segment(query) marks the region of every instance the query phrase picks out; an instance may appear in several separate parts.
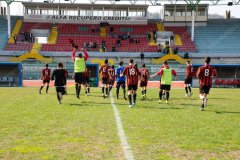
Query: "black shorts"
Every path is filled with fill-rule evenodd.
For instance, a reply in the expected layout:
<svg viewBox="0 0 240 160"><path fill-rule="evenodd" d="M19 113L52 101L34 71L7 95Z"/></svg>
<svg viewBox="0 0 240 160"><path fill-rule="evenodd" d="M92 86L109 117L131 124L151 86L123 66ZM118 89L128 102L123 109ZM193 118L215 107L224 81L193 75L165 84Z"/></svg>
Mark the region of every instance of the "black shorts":
<svg viewBox="0 0 240 160"><path fill-rule="evenodd" d="M211 86L200 86L199 89L199 93L201 94L206 93L204 94L209 94L209 93Z"/></svg>
<svg viewBox="0 0 240 160"><path fill-rule="evenodd" d="M56 87L56 92L59 93L60 92L63 96L66 92L65 91L65 87Z"/></svg>
<svg viewBox="0 0 240 160"><path fill-rule="evenodd" d="M110 79L109 81L109 85L112 85L113 87L115 80L114 79Z"/></svg>
<svg viewBox="0 0 240 160"><path fill-rule="evenodd" d="M82 84L85 82L84 73L82 72L77 72L79 73L75 73L75 83Z"/></svg>
<svg viewBox="0 0 240 160"><path fill-rule="evenodd" d="M50 80L43 80L43 84L48 83L50 83Z"/></svg>
<svg viewBox="0 0 240 160"><path fill-rule="evenodd" d="M85 82L83 83L88 84L89 84L89 77L85 77Z"/></svg>
<svg viewBox="0 0 240 160"><path fill-rule="evenodd" d="M171 87L171 85L169 85L161 84L160 87L161 90L165 90L170 91Z"/></svg>
<svg viewBox="0 0 240 160"><path fill-rule="evenodd" d="M137 90L137 85L128 85L128 90Z"/></svg>
<svg viewBox="0 0 240 160"><path fill-rule="evenodd" d="M108 78L102 78L102 84L108 84L109 82Z"/></svg>
<svg viewBox="0 0 240 160"><path fill-rule="evenodd" d="M192 78L188 77L186 77L184 83L185 84L191 84L192 82Z"/></svg>
<svg viewBox="0 0 240 160"><path fill-rule="evenodd" d="M143 81L140 81L140 87L146 87L147 86L147 82Z"/></svg>
<svg viewBox="0 0 240 160"><path fill-rule="evenodd" d="M121 86L124 90L126 86L126 83L124 82L117 82L116 87L119 88Z"/></svg>

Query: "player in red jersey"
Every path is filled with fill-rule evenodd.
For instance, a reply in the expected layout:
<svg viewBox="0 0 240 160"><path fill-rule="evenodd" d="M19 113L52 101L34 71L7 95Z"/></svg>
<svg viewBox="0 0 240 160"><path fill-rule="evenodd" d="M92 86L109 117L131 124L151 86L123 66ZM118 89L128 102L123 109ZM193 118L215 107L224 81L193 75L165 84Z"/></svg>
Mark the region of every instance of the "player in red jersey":
<svg viewBox="0 0 240 160"><path fill-rule="evenodd" d="M109 93L110 93L115 81L116 77L115 68L114 70L114 66L113 64L109 70L108 69L109 79Z"/></svg>
<svg viewBox="0 0 240 160"><path fill-rule="evenodd" d="M90 68L86 68L84 75L85 79L85 92L87 96L90 94L90 89L89 80L91 73L89 69Z"/></svg>
<svg viewBox="0 0 240 160"><path fill-rule="evenodd" d="M127 78L128 92L128 97L130 105L129 106L130 108L134 106L135 106L136 102L137 93L136 93L138 85L138 77L142 75L141 74L134 64L134 60L132 59L130 59L129 64L129 66L125 67L124 72L123 70L122 77L124 74ZM132 93L133 95L133 104L132 101Z"/></svg>
<svg viewBox="0 0 240 160"><path fill-rule="evenodd" d="M51 70L48 68L48 64L46 64L46 67L42 70L42 74L41 78L42 82L42 85L39 90L39 94L41 94L41 92L46 83L47 83L46 92L47 94L48 92L49 86L51 74Z"/></svg>
<svg viewBox="0 0 240 160"><path fill-rule="evenodd" d="M189 62L191 61L187 61L186 63L187 67L186 68L186 72L184 84L186 93L185 96L185 97L189 97L193 94L191 89L191 85L193 74L193 67L191 63Z"/></svg>
<svg viewBox="0 0 240 160"><path fill-rule="evenodd" d="M108 64L108 59L106 59L104 63L106 64L102 65L99 71L99 73L102 73L102 95L104 98L108 96L108 90L109 76L108 71L110 68L110 66ZM104 95L104 87L106 92Z"/></svg>
<svg viewBox="0 0 240 160"><path fill-rule="evenodd" d="M141 76L140 81L140 85L142 93L142 98L145 99L146 97L147 86L149 74L149 72L145 65L146 64L142 64L142 68L140 70Z"/></svg>
<svg viewBox="0 0 240 160"><path fill-rule="evenodd" d="M205 65L198 68L197 72L196 74L199 79L199 94L201 101L202 99L201 110L203 111L207 105L207 96L209 93L210 89L212 85L212 77L217 76L217 72L216 71L213 67L209 65L211 60L210 56L205 59Z"/></svg>

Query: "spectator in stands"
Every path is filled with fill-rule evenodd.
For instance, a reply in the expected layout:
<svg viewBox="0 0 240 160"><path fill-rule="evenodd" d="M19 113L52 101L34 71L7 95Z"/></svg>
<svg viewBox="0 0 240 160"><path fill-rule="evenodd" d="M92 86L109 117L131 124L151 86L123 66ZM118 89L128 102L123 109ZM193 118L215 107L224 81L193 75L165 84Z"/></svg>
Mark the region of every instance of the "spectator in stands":
<svg viewBox="0 0 240 160"><path fill-rule="evenodd" d="M151 34L149 33L147 33L148 39L149 42L151 39Z"/></svg>
<svg viewBox="0 0 240 160"><path fill-rule="evenodd" d="M18 37L15 33L14 38L14 42L16 45Z"/></svg>
<svg viewBox="0 0 240 160"><path fill-rule="evenodd" d="M161 43L158 43L158 51L159 53L162 52L162 47Z"/></svg>
<svg viewBox="0 0 240 160"><path fill-rule="evenodd" d="M116 47L114 46L112 46L112 52L116 52Z"/></svg>
<svg viewBox="0 0 240 160"><path fill-rule="evenodd" d="M174 45L174 37L173 34L170 38L170 45Z"/></svg>
<svg viewBox="0 0 240 160"><path fill-rule="evenodd" d="M103 38L102 42L102 46L106 46L106 42Z"/></svg>
<svg viewBox="0 0 240 160"><path fill-rule="evenodd" d="M154 30L153 33L153 38L156 44L157 37L156 30Z"/></svg>
<svg viewBox="0 0 240 160"><path fill-rule="evenodd" d="M121 46L121 40L118 38L116 42L118 48L119 47Z"/></svg>
<svg viewBox="0 0 240 160"><path fill-rule="evenodd" d="M102 46L102 52L106 52L106 46Z"/></svg>
<svg viewBox="0 0 240 160"><path fill-rule="evenodd" d="M94 41L93 46L93 48L97 48L97 43L98 42Z"/></svg>
<svg viewBox="0 0 240 160"><path fill-rule="evenodd" d="M32 33L29 33L29 37L30 43L33 43L33 37Z"/></svg>
<svg viewBox="0 0 240 160"><path fill-rule="evenodd" d="M92 39L89 43L89 47L92 48L93 48L93 44Z"/></svg>
<svg viewBox="0 0 240 160"><path fill-rule="evenodd" d="M140 41L137 37L135 40L136 45L137 44L141 42Z"/></svg>
<svg viewBox="0 0 240 160"><path fill-rule="evenodd" d="M128 31L127 38L128 39L130 39L130 33Z"/></svg>
<svg viewBox="0 0 240 160"><path fill-rule="evenodd" d="M170 46L168 45L164 48L163 53L168 54L169 54L170 50Z"/></svg>
<svg viewBox="0 0 240 160"><path fill-rule="evenodd" d="M140 55L141 61L141 63L144 64L144 56L145 56L143 52L142 51Z"/></svg>
<svg viewBox="0 0 240 160"><path fill-rule="evenodd" d="M185 53L184 55L184 59L189 59L190 58L188 53Z"/></svg>
<svg viewBox="0 0 240 160"><path fill-rule="evenodd" d="M84 46L83 46L85 50L87 48L87 44L88 43L84 42Z"/></svg>
<svg viewBox="0 0 240 160"><path fill-rule="evenodd" d="M177 47L173 49L173 53L176 54L178 53L179 49L178 47Z"/></svg>

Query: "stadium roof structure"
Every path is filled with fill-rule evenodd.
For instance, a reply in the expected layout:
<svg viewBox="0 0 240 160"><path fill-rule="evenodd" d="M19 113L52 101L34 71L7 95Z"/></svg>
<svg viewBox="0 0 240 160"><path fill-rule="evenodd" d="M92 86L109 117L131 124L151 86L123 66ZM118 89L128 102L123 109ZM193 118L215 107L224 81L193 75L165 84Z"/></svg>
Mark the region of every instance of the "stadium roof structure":
<svg viewBox="0 0 240 160"><path fill-rule="evenodd" d="M183 4L196 5L200 3L206 3L210 5L238 5L240 4L240 0L0 0L0 1L4 1L8 4L10 4L13 2L35 2L54 3L77 3L96 4L111 4L115 5L120 4L128 4L132 5L139 4L144 4L154 6L162 5L167 4Z"/></svg>

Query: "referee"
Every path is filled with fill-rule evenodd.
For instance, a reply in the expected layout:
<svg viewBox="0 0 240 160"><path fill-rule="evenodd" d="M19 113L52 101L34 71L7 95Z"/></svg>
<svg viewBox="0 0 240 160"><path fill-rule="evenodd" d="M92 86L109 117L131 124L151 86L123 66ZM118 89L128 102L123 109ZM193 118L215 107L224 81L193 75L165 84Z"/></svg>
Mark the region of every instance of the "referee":
<svg viewBox="0 0 240 160"><path fill-rule="evenodd" d="M73 52L72 53L72 59L74 62L74 72L75 82L76 96L79 100L80 97L78 96L80 95L81 85L85 83L84 73L86 69L86 62L89 57L88 53L85 50L81 49L81 51L76 58L75 56L77 49L78 48L74 48ZM84 53L84 58L83 56Z"/></svg>

